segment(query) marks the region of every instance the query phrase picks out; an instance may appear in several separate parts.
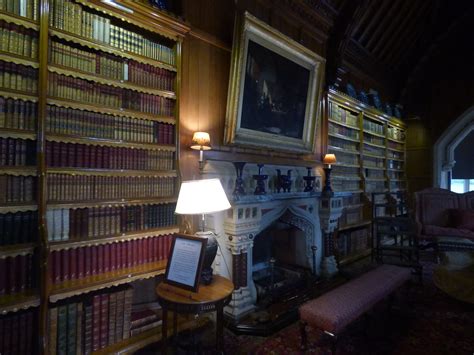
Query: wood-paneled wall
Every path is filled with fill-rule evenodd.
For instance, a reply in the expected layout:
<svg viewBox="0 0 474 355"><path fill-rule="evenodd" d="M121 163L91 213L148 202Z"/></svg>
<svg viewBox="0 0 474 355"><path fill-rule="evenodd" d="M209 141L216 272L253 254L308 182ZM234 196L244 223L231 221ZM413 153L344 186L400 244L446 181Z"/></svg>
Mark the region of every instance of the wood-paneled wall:
<svg viewBox="0 0 474 355"><path fill-rule="evenodd" d="M232 161L241 160L251 162L290 164L300 160L300 164L317 166L321 158L322 148L321 119L317 128L316 153L310 156L293 155L274 152L263 149L246 149L242 147L232 147L223 145L223 139L226 111L234 20L236 13L247 10L262 20L324 57L327 37L331 24L327 18L319 17L319 22L311 21L311 17L320 15L308 13L304 16L294 9L290 11L290 7L303 6L304 2L299 0L289 1L251 0L234 1L228 0L200 0L183 0L183 13L185 20L191 25L191 30L184 40L182 62L180 121L180 166L182 179L193 179L199 174L198 165L198 152L189 149L193 132L199 130L208 131L211 136L212 152L206 152L206 158Z"/></svg>

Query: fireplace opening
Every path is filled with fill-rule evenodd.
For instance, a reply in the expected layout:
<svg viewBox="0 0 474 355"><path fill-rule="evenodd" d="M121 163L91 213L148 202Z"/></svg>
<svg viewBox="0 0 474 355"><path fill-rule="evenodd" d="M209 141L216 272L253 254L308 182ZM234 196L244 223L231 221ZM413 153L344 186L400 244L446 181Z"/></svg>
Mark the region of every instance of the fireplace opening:
<svg viewBox="0 0 474 355"><path fill-rule="evenodd" d="M285 299L292 298L306 288L308 279L311 275L311 271L306 265L306 236L305 232L291 225L281 221L277 221L255 237L253 251L252 276L256 287L257 295L257 305L262 306L279 302Z"/></svg>

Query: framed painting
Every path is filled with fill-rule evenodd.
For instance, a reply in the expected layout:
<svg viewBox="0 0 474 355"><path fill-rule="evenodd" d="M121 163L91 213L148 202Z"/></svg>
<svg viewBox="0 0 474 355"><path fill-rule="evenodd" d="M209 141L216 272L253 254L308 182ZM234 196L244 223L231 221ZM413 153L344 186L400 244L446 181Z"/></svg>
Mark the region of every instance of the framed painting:
<svg viewBox="0 0 474 355"><path fill-rule="evenodd" d="M235 26L225 130L225 144L260 147L276 150L303 153L310 153L314 151L316 132L320 114L320 102L325 62L323 58L246 12L238 17Z"/></svg>
<svg viewBox="0 0 474 355"><path fill-rule="evenodd" d="M168 261L164 281L165 282L190 291L197 292L199 287L200 277L206 248L207 238L203 238L195 236L183 234L175 234L173 239L168 258Z"/></svg>

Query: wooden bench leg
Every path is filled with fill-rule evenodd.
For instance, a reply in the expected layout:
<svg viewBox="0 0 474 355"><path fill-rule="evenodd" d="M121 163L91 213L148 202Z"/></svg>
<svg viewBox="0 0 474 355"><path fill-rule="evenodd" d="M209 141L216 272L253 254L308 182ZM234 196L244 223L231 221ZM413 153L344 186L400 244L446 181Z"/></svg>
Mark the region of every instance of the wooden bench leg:
<svg viewBox="0 0 474 355"><path fill-rule="evenodd" d="M301 342L301 350L306 350L307 344L307 334L306 329L307 323L303 321L300 321Z"/></svg>

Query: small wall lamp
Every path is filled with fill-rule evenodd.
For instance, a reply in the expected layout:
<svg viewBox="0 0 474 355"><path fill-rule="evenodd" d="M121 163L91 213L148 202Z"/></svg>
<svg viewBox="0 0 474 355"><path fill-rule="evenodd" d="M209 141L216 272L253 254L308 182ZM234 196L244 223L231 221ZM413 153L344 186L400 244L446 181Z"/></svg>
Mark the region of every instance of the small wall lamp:
<svg viewBox="0 0 474 355"><path fill-rule="evenodd" d="M205 132L195 132L193 135L191 149L198 150L200 151L199 160L199 169L202 170L204 165L203 155L203 151L207 150L211 150L210 141L210 137L209 133Z"/></svg>
<svg viewBox="0 0 474 355"><path fill-rule="evenodd" d="M335 154L326 154L323 159L323 164L327 165L327 167L323 167L326 175L325 185L323 189L323 193L332 193L331 183L330 180L331 170L331 165L336 163L337 162Z"/></svg>

